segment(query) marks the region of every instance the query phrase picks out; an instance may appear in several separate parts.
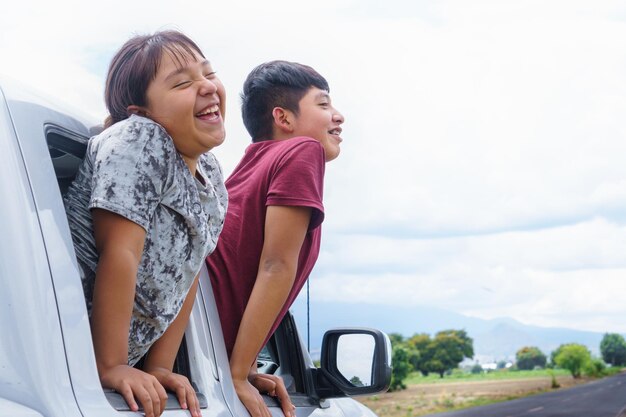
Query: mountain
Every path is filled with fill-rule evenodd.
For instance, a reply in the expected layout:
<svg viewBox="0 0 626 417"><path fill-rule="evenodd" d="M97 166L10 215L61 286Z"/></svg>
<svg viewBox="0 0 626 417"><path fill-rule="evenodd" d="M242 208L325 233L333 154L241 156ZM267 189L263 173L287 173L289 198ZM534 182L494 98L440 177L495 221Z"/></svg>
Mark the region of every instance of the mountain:
<svg viewBox="0 0 626 417"><path fill-rule="evenodd" d="M538 346L547 356L562 343L578 343L586 345L594 355L599 355L599 345L604 333L562 328L555 328L527 325L510 318L482 319L461 314L444 309L419 306L389 306L359 303L312 302L310 310L310 349L314 358L319 351L323 335L326 330L338 327L373 327L389 333L399 333L406 337L419 333L433 334L441 330L450 329L465 329L474 342L475 359L482 363L502 360L513 359L517 350L524 346ZM296 302L291 310L295 317L303 339L307 342L306 301L302 296Z"/></svg>

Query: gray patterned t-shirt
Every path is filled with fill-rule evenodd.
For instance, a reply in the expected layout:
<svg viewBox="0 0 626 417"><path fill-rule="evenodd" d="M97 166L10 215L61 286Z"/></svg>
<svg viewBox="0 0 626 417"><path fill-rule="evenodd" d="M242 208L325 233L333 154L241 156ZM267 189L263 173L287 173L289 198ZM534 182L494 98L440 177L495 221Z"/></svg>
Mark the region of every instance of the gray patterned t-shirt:
<svg viewBox="0 0 626 417"><path fill-rule="evenodd" d="M140 225L146 232L143 252L137 273L135 298L129 333L129 364L134 365L164 332L176 317L192 283L207 255L213 251L222 228L227 204L227 195L220 166L212 153L206 153L198 160L197 177L193 176L165 130L152 120L135 115L115 124L89 141L86 155L77 175L65 198L65 203L88 307L90 313L98 257L90 209L97 208L114 212Z"/></svg>

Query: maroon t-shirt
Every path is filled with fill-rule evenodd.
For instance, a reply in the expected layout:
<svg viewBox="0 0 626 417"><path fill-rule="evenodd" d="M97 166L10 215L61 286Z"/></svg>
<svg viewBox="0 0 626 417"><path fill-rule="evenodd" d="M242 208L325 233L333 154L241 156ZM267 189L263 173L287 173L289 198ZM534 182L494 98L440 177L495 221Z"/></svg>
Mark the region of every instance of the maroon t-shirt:
<svg viewBox="0 0 626 417"><path fill-rule="evenodd" d="M323 201L323 183L325 164L324 151L320 143L306 136L277 141L273 140L250 144L244 156L226 182L229 198L225 222L215 250L207 259L207 265L219 313L227 351L231 355L240 323L256 279L264 240L264 231L267 206L301 206L313 208L311 221L300 252L298 266L294 285L270 332L272 334L297 296L309 275L319 254L321 234L321 226L324 216Z"/></svg>

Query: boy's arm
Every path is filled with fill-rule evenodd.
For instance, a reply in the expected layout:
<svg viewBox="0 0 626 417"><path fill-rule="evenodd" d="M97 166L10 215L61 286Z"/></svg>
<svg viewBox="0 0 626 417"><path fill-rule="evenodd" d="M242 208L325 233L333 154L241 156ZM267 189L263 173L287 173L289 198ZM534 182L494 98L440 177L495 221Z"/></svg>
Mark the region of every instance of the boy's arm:
<svg viewBox="0 0 626 417"><path fill-rule="evenodd" d="M234 384L239 397L253 417L270 416L269 411L257 389L250 384L248 378L252 364L256 362L257 356L292 288L297 269L300 250L309 226L312 210L307 207L281 206L268 206L266 212L264 242L256 280L241 322L231 356L230 366ZM286 416L295 416L294 408L282 381L274 381L279 383L271 389L281 402L283 411Z"/></svg>
<svg viewBox="0 0 626 417"><path fill-rule="evenodd" d="M185 376L173 373L172 371L175 359L183 337L195 299L199 279L197 275L186 297L179 313L175 319L165 332L152 346L149 351L143 366L144 371L156 377L159 382L166 388L176 393L180 404L183 409L189 409L192 416L197 417L201 416L199 405L195 391L189 381Z"/></svg>
<svg viewBox="0 0 626 417"><path fill-rule="evenodd" d="M103 209L92 209L95 241L99 256L93 295L91 322L93 341L98 371L102 385L107 388L113 388L123 396L133 411L139 410L135 397L143 406L146 417L158 416L162 413L167 396L164 390L154 376L128 366L128 339L135 292L136 277L145 239L145 230L135 223L121 216Z"/></svg>

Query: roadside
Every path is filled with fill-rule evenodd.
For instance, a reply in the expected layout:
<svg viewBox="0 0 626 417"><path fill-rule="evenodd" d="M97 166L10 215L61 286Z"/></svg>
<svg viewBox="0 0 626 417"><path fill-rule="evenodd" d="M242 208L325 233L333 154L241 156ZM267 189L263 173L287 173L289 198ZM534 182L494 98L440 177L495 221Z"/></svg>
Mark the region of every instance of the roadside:
<svg viewBox="0 0 626 417"><path fill-rule="evenodd" d="M405 390L386 393L358 399L380 416L391 417L413 417L433 413L509 400L552 390L552 381L549 376L532 378L522 378L498 380L470 381L456 381L438 383L410 384ZM593 379L583 378L575 379L564 374L556 377L561 389L586 383Z"/></svg>

